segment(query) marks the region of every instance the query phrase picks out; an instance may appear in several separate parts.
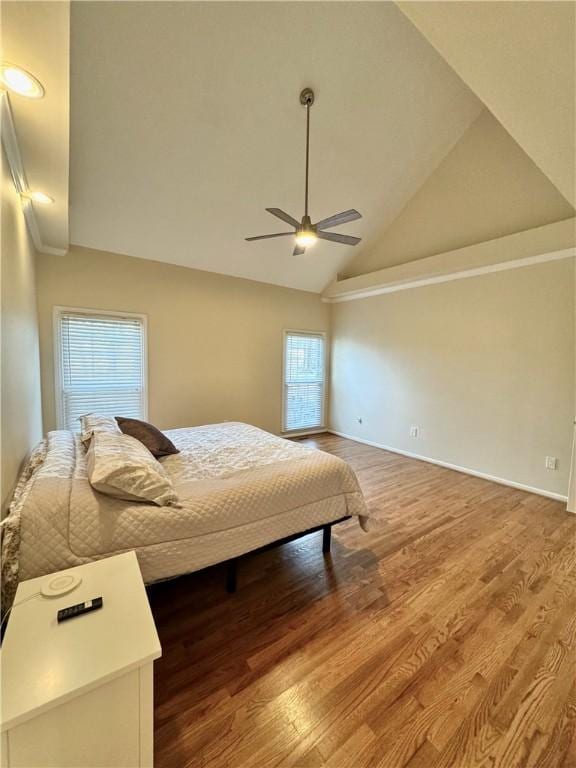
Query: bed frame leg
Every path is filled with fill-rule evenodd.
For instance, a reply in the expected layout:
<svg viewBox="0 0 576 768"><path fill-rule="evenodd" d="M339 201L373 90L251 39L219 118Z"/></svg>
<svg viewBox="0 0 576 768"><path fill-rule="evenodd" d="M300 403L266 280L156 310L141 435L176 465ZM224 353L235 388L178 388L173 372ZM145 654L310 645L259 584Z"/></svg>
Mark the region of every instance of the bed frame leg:
<svg viewBox="0 0 576 768"><path fill-rule="evenodd" d="M326 525L323 529L323 541L322 550L324 554L329 553L331 549L331 535L332 525Z"/></svg>
<svg viewBox="0 0 576 768"><path fill-rule="evenodd" d="M235 593L237 588L237 559L232 559L227 562L226 585L226 591L231 594Z"/></svg>

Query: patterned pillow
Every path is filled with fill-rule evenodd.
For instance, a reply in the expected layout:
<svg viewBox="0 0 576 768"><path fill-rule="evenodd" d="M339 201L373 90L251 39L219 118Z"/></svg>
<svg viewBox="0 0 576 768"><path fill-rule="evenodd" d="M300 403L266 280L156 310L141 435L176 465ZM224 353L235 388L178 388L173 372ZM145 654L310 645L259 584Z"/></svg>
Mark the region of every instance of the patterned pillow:
<svg viewBox="0 0 576 768"><path fill-rule="evenodd" d="M107 416L91 413L84 415L80 416L79 419L81 425L80 430L80 438L85 447L89 443L92 436L95 432L122 433L114 417Z"/></svg>
<svg viewBox="0 0 576 768"><path fill-rule="evenodd" d="M161 506L178 504L178 497L168 476L162 466L152 455L145 446L136 439L128 435L105 432L94 432L86 456L86 465L89 482L95 490L110 496L131 501L139 501L150 502Z"/></svg>

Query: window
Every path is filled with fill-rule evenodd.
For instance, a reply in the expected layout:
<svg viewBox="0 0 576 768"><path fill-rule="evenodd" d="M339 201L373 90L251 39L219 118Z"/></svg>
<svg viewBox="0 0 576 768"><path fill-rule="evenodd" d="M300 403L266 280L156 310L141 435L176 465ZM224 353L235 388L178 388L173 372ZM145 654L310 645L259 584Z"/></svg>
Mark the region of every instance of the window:
<svg viewBox="0 0 576 768"><path fill-rule="evenodd" d="M113 416L119 415L137 418L147 418L146 385L146 355L145 320L143 316L57 308L55 315L56 367L56 390L59 427L75 431L79 429L78 417L90 412Z"/></svg>
<svg viewBox="0 0 576 768"><path fill-rule="evenodd" d="M286 330L284 338L284 374L283 431L290 431L322 427L324 423L325 379L325 337L323 333L309 333Z"/></svg>

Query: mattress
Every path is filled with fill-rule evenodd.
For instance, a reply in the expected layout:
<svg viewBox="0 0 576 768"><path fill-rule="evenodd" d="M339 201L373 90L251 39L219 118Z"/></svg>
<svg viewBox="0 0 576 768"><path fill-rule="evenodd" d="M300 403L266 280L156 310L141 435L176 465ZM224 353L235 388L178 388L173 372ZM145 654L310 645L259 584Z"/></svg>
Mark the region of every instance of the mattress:
<svg viewBox="0 0 576 768"><path fill-rule="evenodd" d="M343 460L313 448L279 438L247 424L226 422L222 424L165 431L181 453L160 459L179 495L179 507L164 507L115 499L94 491L87 481L85 451L77 435L67 431L51 431L42 450L42 461L31 473L10 516L13 530L18 522L17 567L19 580L28 579L129 550L135 549L145 582L149 583L200 569L250 551L281 538L352 514L366 529L368 512L354 472Z"/></svg>

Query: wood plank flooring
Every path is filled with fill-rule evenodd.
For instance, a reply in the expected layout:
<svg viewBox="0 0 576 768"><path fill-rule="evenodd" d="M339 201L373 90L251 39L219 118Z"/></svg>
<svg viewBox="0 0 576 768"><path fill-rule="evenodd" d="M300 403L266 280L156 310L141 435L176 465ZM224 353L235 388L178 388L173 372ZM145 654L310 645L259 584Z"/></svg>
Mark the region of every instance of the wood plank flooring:
<svg viewBox="0 0 576 768"><path fill-rule="evenodd" d="M323 558L320 533L251 558L240 566L238 594L226 595L222 566L152 587L149 594L164 653L155 668L155 751L157 768L323 768L576 768L576 517L566 512L564 504L329 435L304 441L347 459L356 471L375 520L371 533L363 533L355 520L334 528L331 557Z"/></svg>

